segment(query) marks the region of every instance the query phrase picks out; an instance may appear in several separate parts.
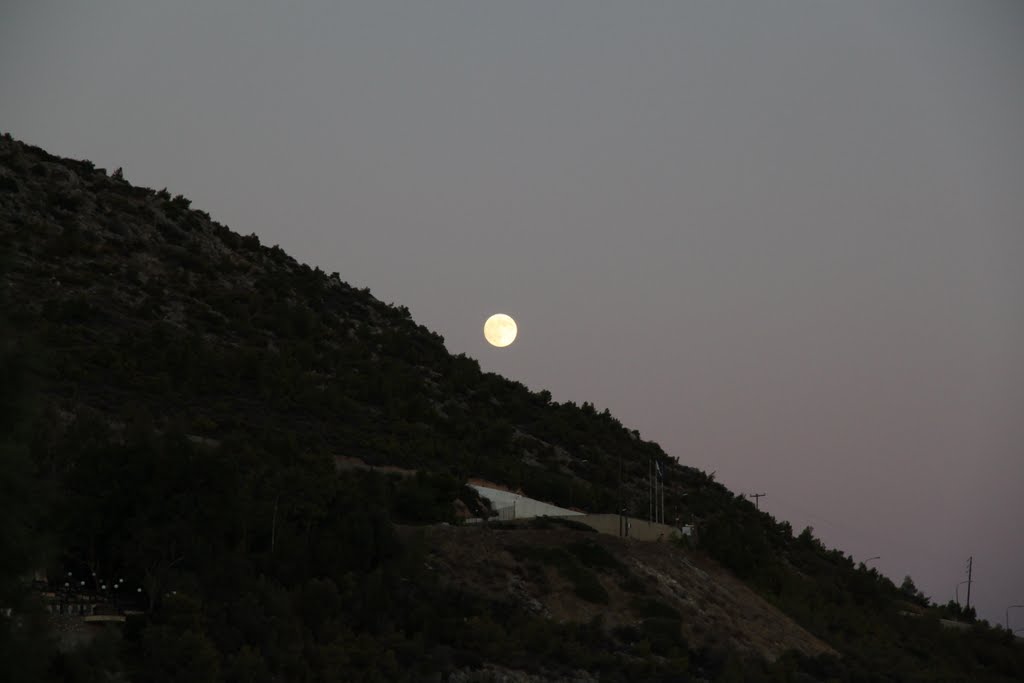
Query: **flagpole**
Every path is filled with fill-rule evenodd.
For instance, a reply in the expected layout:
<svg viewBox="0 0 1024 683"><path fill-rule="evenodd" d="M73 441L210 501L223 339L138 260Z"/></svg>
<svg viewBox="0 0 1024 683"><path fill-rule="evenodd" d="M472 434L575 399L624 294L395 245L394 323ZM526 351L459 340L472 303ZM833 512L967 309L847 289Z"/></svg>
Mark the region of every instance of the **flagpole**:
<svg viewBox="0 0 1024 683"><path fill-rule="evenodd" d="M661 523L664 524L665 522L665 502L664 498L665 494L664 487L664 476L662 472L661 491Z"/></svg>
<svg viewBox="0 0 1024 683"><path fill-rule="evenodd" d="M659 462L655 461L654 464L656 479L655 478L654 501L655 513L654 518L656 522L664 523L664 472Z"/></svg>

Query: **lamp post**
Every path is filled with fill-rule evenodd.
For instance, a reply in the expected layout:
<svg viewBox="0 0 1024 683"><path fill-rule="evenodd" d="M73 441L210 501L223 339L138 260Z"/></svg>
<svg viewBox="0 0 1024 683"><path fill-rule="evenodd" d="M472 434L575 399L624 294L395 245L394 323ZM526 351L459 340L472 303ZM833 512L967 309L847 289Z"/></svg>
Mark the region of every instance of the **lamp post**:
<svg viewBox="0 0 1024 683"><path fill-rule="evenodd" d="M872 561L881 559L880 556L875 556L868 558L862 562L866 565L867 563Z"/></svg>
<svg viewBox="0 0 1024 683"><path fill-rule="evenodd" d="M1024 604L1017 604L1013 605L1009 605L1006 609L1006 626L1007 630L1010 630L1009 621L1009 613L1010 609L1017 608L1024 608Z"/></svg>
<svg viewBox="0 0 1024 683"><path fill-rule="evenodd" d="M965 580L960 582L956 585L956 602L958 606L960 605L959 598L959 591L958 593L959 586L965 583L969 583L969 580Z"/></svg>

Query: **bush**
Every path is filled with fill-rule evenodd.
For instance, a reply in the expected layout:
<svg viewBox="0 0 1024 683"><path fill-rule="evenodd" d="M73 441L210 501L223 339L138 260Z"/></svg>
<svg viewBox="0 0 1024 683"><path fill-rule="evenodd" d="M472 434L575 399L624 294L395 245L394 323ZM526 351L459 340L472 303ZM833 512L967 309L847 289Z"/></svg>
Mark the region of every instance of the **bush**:
<svg viewBox="0 0 1024 683"><path fill-rule="evenodd" d="M572 582L575 594L582 599L597 604L608 604L609 596L606 590L600 582L595 573L584 567L573 564L561 569L563 575Z"/></svg>
<svg viewBox="0 0 1024 683"><path fill-rule="evenodd" d="M671 606L657 600L649 598L638 599L633 601L632 606L633 610L642 618L647 619L669 619L680 620L681 616L679 612Z"/></svg>
<svg viewBox="0 0 1024 683"><path fill-rule="evenodd" d="M604 547L593 542L578 542L569 544L567 548L572 554L586 566L624 571L626 567Z"/></svg>
<svg viewBox="0 0 1024 683"><path fill-rule="evenodd" d="M654 653L661 655L668 655L675 649L681 652L687 652L687 644L681 633L681 621L677 618L654 617L643 620L641 628L642 634L649 642Z"/></svg>
<svg viewBox="0 0 1024 683"><path fill-rule="evenodd" d="M163 626L150 626L143 634L143 649L146 665L142 673L141 679L155 683L170 683L177 681L213 682L219 680L219 660L218 653L213 643L202 634L189 630L176 634L171 628Z"/></svg>
<svg viewBox="0 0 1024 683"><path fill-rule="evenodd" d="M626 577L618 583L620 589L626 592L633 593L643 593L646 591L646 587L643 581L639 577L629 572Z"/></svg>
<svg viewBox="0 0 1024 683"><path fill-rule="evenodd" d="M575 594L582 599L597 604L607 604L609 600L608 594L594 572L583 566L568 552L561 548L539 548L523 546L508 549L514 555L521 558L539 561L546 565L555 567L563 577L573 584Z"/></svg>

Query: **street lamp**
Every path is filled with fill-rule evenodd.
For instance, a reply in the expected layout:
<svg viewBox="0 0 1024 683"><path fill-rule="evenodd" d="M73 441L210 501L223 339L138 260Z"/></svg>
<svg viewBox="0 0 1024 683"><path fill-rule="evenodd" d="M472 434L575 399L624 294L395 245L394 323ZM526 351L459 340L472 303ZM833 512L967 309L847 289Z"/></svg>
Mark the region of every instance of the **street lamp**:
<svg viewBox="0 0 1024 683"><path fill-rule="evenodd" d="M961 585L965 583L969 583L969 580L965 580L960 582L956 585L956 602L958 606L960 605L959 598L959 592L958 594L959 585Z"/></svg>
<svg viewBox="0 0 1024 683"><path fill-rule="evenodd" d="M862 562L866 565L869 562L880 559L880 556L875 556L868 558Z"/></svg>
<svg viewBox="0 0 1024 683"><path fill-rule="evenodd" d="M1010 609L1017 608L1024 608L1024 605L1020 604L1010 605L1006 608L1006 626L1007 630L1010 630L1009 623L1009 613Z"/></svg>

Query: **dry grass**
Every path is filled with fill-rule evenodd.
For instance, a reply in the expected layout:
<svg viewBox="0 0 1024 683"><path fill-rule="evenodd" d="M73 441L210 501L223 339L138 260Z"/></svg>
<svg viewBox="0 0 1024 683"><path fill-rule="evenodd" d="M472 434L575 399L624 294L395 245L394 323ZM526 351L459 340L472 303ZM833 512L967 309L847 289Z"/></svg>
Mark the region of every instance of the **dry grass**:
<svg viewBox="0 0 1024 683"><path fill-rule="evenodd" d="M559 529L545 530L523 528L498 530L485 527L420 527L431 553L430 563L444 576L485 598L517 604L526 610L563 622L587 622L600 615L609 632L619 627L641 627L645 617L643 603L680 614L681 635L692 648L716 644L756 653L770 660L793 648L810 656L834 650L795 623L708 557L670 543L644 543L606 535ZM607 552L594 551L598 557L610 555L621 563L621 569L590 565L607 594L607 605L581 599L556 559L571 557L570 546L581 542L598 546ZM576 558L569 561L585 564Z"/></svg>

